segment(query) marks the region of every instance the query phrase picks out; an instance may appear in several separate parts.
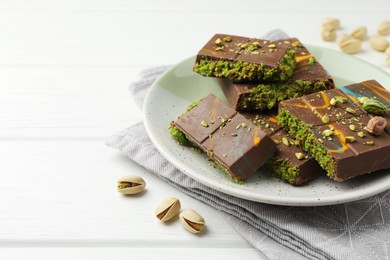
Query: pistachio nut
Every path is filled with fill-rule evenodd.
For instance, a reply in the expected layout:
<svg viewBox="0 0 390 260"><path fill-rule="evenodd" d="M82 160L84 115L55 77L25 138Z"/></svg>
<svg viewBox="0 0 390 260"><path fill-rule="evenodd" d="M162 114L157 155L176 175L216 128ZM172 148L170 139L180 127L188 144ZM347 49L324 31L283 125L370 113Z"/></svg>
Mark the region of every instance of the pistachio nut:
<svg viewBox="0 0 390 260"><path fill-rule="evenodd" d="M339 19L335 18L324 18L322 22L322 26L327 28L331 28L336 29L340 28L340 26L341 24Z"/></svg>
<svg viewBox="0 0 390 260"><path fill-rule="evenodd" d="M382 115L387 112L388 108L382 103L378 100L374 99L368 99L363 102L362 106L365 111L371 114L378 115Z"/></svg>
<svg viewBox="0 0 390 260"><path fill-rule="evenodd" d="M390 33L390 21L384 21L380 23L378 27L377 32L380 35L386 35Z"/></svg>
<svg viewBox="0 0 390 260"><path fill-rule="evenodd" d="M336 39L336 30L333 28L328 27L324 27L322 30L321 35L323 40L326 41L332 41Z"/></svg>
<svg viewBox="0 0 390 260"><path fill-rule="evenodd" d="M351 37L352 38L348 39L345 40L340 43L339 44L340 49L344 52L349 54L353 54L359 52L361 49L362 43L363 42L359 40Z"/></svg>
<svg viewBox="0 0 390 260"><path fill-rule="evenodd" d="M387 124L387 120L382 117L378 116L374 116L376 117L371 118L365 128L365 130L372 134L377 135L381 135L384 131L385 128Z"/></svg>
<svg viewBox="0 0 390 260"><path fill-rule="evenodd" d="M180 211L181 205L180 200L174 197L168 197L162 201L158 206L156 209L155 214L158 219L164 222L169 220L176 216Z"/></svg>
<svg viewBox="0 0 390 260"><path fill-rule="evenodd" d="M389 44L389 43L385 37L380 35L374 35L376 36L372 36L369 40L369 43L372 48L377 51L383 52L388 48Z"/></svg>
<svg viewBox="0 0 390 260"><path fill-rule="evenodd" d="M387 47L386 51L385 49L385 54L389 55L390 57L390 45L389 47Z"/></svg>
<svg viewBox="0 0 390 260"><path fill-rule="evenodd" d="M142 177L134 175L128 175L130 176L125 176L121 178L117 181L117 188L118 192L119 192L126 195L131 195L139 193L143 191L146 185L146 184Z"/></svg>
<svg viewBox="0 0 390 260"><path fill-rule="evenodd" d="M179 217L182 224L185 229L192 233L198 233L202 231L204 227L205 223L205 221L202 216L199 215L196 211L189 209L180 213Z"/></svg>
<svg viewBox="0 0 390 260"><path fill-rule="evenodd" d="M361 26L352 31L351 35L353 38L358 39L362 41L364 41L367 36L367 28L365 26Z"/></svg>
<svg viewBox="0 0 390 260"><path fill-rule="evenodd" d="M341 44L343 41L353 38L352 36L345 33L342 33L338 35L336 39L336 42L339 44Z"/></svg>

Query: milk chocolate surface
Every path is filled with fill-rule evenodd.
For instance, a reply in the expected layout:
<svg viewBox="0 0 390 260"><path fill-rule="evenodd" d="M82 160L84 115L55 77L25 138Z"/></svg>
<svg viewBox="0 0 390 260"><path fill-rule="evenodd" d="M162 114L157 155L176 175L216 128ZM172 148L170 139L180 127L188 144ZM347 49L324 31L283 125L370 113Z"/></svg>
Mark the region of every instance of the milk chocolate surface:
<svg viewBox="0 0 390 260"><path fill-rule="evenodd" d="M183 133L197 146L206 153L214 162L231 176L234 180L239 181L244 180L250 176L271 157L276 147L275 143L265 132L229 107L212 94L210 94L177 119L174 123L174 127Z"/></svg>
<svg viewBox="0 0 390 260"><path fill-rule="evenodd" d="M222 78L228 78L236 82L263 80L270 81L287 80L291 75L296 63L290 42L286 41L273 41L243 37L239 36L220 34L216 34L208 41L202 49L198 52L194 67L194 71L204 76Z"/></svg>
<svg viewBox="0 0 390 260"><path fill-rule="evenodd" d="M285 40L290 42L295 49L295 57L297 64L292 75L287 81L270 83L263 82L251 83L234 83L230 80L226 79L219 79L218 82L226 97L236 111L259 111L271 109L277 107L280 101L291 98L295 98L303 95L334 88L334 83L332 77L325 69L299 40L295 38Z"/></svg>
<svg viewBox="0 0 390 260"><path fill-rule="evenodd" d="M300 185L305 184L315 179L325 172L324 171L315 160L300 148L295 140L281 127L277 123L277 111L273 110L268 112L258 113L244 113L243 115L249 119L253 123L258 126L276 142L276 150L272 157L267 161L263 167L264 168L275 176L293 185ZM297 156L298 155L302 156L299 160Z"/></svg>
<svg viewBox="0 0 390 260"><path fill-rule="evenodd" d="M390 136L388 130L384 131L381 135L375 135L368 132L365 127L373 116L367 113L357 101L357 94L380 98L389 105L389 92L376 82L370 81L351 85L343 88L325 91L304 96L299 98L287 100L280 103L279 108L278 122L299 141L302 148L314 157L327 172L328 176L337 181L343 181L364 174L383 169L390 168ZM341 102L333 102L337 99Z"/></svg>

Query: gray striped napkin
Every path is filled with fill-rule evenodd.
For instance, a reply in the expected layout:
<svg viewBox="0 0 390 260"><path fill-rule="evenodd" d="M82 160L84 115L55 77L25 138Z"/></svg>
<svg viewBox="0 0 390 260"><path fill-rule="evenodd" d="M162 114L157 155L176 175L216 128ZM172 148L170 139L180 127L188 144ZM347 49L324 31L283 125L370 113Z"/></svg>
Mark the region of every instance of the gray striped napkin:
<svg viewBox="0 0 390 260"><path fill-rule="evenodd" d="M159 153L148 137L142 121L114 135L107 140L107 145L122 151L131 159L181 191L216 208L237 231L242 236L265 256L270 259L385 259L390 259L390 190L363 200L338 205L314 207L277 206L254 202L234 197L217 191L195 181L178 170ZM141 79L130 86L130 90L136 103L141 107L146 93L150 86L158 76L162 74L169 66L149 68L140 74ZM275 40L289 38L283 31L275 30L262 37Z"/></svg>

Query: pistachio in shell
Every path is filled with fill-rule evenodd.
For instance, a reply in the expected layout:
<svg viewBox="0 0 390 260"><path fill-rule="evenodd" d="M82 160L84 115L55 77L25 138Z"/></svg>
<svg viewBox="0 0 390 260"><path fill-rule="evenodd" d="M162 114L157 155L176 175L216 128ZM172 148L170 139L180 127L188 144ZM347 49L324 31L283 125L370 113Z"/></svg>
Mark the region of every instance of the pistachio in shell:
<svg viewBox="0 0 390 260"><path fill-rule="evenodd" d="M199 233L203 230L205 223L205 222L204 218L195 211L191 209L188 209L180 213L179 217L182 224L184 228L190 232L195 234Z"/></svg>
<svg viewBox="0 0 390 260"><path fill-rule="evenodd" d="M117 188L118 192L119 192L126 195L130 195L137 194L143 191L146 185L146 184L143 178L139 176L133 175L129 175L120 178L117 183Z"/></svg>
<svg viewBox="0 0 390 260"><path fill-rule="evenodd" d="M156 209L155 214L158 219L163 222L165 222L171 219L177 215L180 212L181 206L180 200L174 197L168 197L161 202L160 203Z"/></svg>

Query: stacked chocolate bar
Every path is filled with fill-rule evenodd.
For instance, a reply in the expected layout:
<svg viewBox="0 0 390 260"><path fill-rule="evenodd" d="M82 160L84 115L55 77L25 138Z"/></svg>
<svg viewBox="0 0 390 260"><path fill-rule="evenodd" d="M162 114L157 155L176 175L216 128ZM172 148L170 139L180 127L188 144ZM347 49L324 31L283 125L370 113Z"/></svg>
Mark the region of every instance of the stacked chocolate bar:
<svg viewBox="0 0 390 260"><path fill-rule="evenodd" d="M233 109L225 104L212 94L190 105L185 113L170 125L170 132L180 144L199 147L222 169L236 181L241 182L253 174L261 167L290 184L299 185L307 183L325 172L334 180L341 181L366 173L390 167L390 138L386 124L389 117L388 112L390 93L373 80L335 90L332 78L310 52L295 38L278 41L271 41L227 35L217 34L198 53L193 70L204 76L216 78ZM363 166L355 160L373 161ZM379 110L385 118L371 115Z"/></svg>

